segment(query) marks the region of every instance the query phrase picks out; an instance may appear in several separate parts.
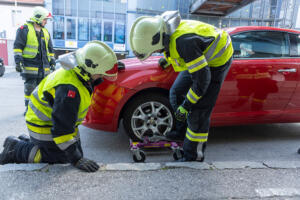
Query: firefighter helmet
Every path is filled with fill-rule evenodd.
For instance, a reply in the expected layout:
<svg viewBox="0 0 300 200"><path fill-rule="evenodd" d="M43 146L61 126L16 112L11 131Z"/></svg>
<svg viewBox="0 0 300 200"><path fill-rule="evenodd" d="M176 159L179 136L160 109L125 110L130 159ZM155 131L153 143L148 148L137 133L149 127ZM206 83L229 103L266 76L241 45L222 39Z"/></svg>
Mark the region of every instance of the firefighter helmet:
<svg viewBox="0 0 300 200"><path fill-rule="evenodd" d="M37 7L34 7L33 12L33 17L32 15L31 20L38 24L38 25L42 25L43 20L46 19L52 19L52 15L51 14L48 10L43 7L39 6L35 6Z"/></svg>
<svg viewBox="0 0 300 200"><path fill-rule="evenodd" d="M115 54L109 46L104 43L100 41L92 41L87 43L84 47L77 50L75 54L78 65L78 66L82 68L91 75L99 74L104 76L104 78L114 81L117 77L118 69L117 58Z"/></svg>
<svg viewBox="0 0 300 200"><path fill-rule="evenodd" d="M142 16L137 19L134 23L131 29L130 34L130 45L133 52L138 59L143 60L147 59L152 53L158 50L164 49L163 40L163 36L166 31L166 25L162 17L161 16L157 16L153 17Z"/></svg>

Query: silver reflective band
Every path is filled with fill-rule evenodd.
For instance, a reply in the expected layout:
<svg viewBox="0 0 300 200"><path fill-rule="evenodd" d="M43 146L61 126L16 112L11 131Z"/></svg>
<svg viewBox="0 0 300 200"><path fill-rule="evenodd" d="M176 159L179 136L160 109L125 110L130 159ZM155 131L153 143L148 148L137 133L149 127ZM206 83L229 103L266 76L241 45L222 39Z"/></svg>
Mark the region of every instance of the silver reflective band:
<svg viewBox="0 0 300 200"><path fill-rule="evenodd" d="M220 40L222 32L219 32L218 36L215 40L212 45L206 53L205 56L207 61L209 61L215 51L217 45Z"/></svg>
<svg viewBox="0 0 300 200"><path fill-rule="evenodd" d="M38 46L35 46L27 44L25 47L25 48L38 49Z"/></svg>
<svg viewBox="0 0 300 200"><path fill-rule="evenodd" d="M36 55L36 53L29 51L24 50L23 53L23 54L32 55Z"/></svg>
<svg viewBox="0 0 300 200"><path fill-rule="evenodd" d="M47 122L52 120L45 115L45 114L40 111L33 105L32 101L30 101L29 104L30 107L38 118L41 120Z"/></svg>
<svg viewBox="0 0 300 200"><path fill-rule="evenodd" d="M77 142L76 138L72 139L66 142L59 144L56 145L62 150L65 150L66 149L71 145Z"/></svg>
<svg viewBox="0 0 300 200"><path fill-rule="evenodd" d="M200 61L188 67L188 70L192 70L192 69L197 67L206 62L206 59L205 58Z"/></svg>
<svg viewBox="0 0 300 200"><path fill-rule="evenodd" d="M28 163L34 163L34 159L36 154L39 149L39 148L36 144L31 150L29 154L28 161Z"/></svg>
<svg viewBox="0 0 300 200"><path fill-rule="evenodd" d="M199 100L195 98L190 91L189 91L187 95L192 99L193 99L195 103ZM192 102L191 102L191 103L195 104Z"/></svg>
<svg viewBox="0 0 300 200"><path fill-rule="evenodd" d="M38 74L38 71L32 70L28 70L24 69L22 72L22 73L31 74Z"/></svg>
<svg viewBox="0 0 300 200"><path fill-rule="evenodd" d="M34 132L29 129L28 128L29 134L30 136L37 140L42 141L48 141L53 142L53 139L51 134L39 134Z"/></svg>
<svg viewBox="0 0 300 200"><path fill-rule="evenodd" d="M14 52L14 55L21 55L22 57L22 53L20 52Z"/></svg>
<svg viewBox="0 0 300 200"><path fill-rule="evenodd" d="M210 61L217 58L221 57L231 42L231 39L229 35L227 37L227 41L225 46L212 58L211 58L207 61Z"/></svg>
<svg viewBox="0 0 300 200"><path fill-rule="evenodd" d="M32 93L32 94L37 101L44 106L51 108L51 106L46 103L45 103L41 101L40 100L38 96L38 86Z"/></svg>

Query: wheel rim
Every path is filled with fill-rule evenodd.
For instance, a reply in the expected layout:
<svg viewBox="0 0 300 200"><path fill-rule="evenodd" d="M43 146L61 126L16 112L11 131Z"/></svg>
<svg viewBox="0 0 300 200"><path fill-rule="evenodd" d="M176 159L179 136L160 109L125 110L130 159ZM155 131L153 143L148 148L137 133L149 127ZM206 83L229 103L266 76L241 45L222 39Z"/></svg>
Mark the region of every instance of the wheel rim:
<svg viewBox="0 0 300 200"><path fill-rule="evenodd" d="M165 105L159 102L154 101L150 101L140 105L141 106L137 107L133 113L131 120L131 125L134 135L140 139L144 136L152 136L155 134L160 135L164 135L168 132L171 131L173 124L173 117L170 109Z"/></svg>

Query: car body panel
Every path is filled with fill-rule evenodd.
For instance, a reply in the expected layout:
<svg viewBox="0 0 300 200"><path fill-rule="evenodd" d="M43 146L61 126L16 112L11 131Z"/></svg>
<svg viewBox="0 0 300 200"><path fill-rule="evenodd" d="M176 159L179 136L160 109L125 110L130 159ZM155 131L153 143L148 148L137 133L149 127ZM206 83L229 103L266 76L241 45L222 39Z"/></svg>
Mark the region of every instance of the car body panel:
<svg viewBox="0 0 300 200"><path fill-rule="evenodd" d="M286 122L300 122L300 87L299 83L300 77L300 57L288 57L276 58L234 58L233 63L222 87L215 107L212 114L211 121L211 126L237 125L248 124ZM142 62L135 58L122 60L125 65L125 70L119 71L118 80L113 83L106 81L96 87L93 97L92 103L86 118L84 125L89 127L106 131L117 131L121 112L127 102L134 98L137 93L156 88L168 91L176 78L177 74L170 66L164 70L158 66L158 61L161 56L154 56ZM232 36L241 33L255 31L272 31L297 34L300 34L299 31L268 27L238 27L226 29ZM295 72L278 72L283 69L295 69Z"/></svg>

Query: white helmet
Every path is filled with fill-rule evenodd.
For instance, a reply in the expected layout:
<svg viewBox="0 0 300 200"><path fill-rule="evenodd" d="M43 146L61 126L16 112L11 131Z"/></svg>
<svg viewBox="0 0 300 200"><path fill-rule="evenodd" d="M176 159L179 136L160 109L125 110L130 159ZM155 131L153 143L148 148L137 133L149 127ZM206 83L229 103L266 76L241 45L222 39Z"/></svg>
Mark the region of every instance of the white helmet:
<svg viewBox="0 0 300 200"><path fill-rule="evenodd" d="M162 17L160 16L150 17L142 16L144 17L139 17L134 23L131 29L130 34L130 45L133 52L138 59L143 60L147 59L152 53L158 50L164 49L163 40L163 35L166 31L166 25Z"/></svg>
<svg viewBox="0 0 300 200"><path fill-rule="evenodd" d="M116 80L118 71L117 57L110 47L104 43L100 41L92 41L90 42L89 42L83 47L77 50L75 54L77 62L79 67L81 67L87 72L91 75L97 74L104 75L104 78L111 80L111 81Z"/></svg>
<svg viewBox="0 0 300 200"><path fill-rule="evenodd" d="M34 7L33 11L33 15L30 19L36 23L40 25L41 25L44 19L52 19L52 15L51 14L48 10L43 7L39 6L35 6L37 7Z"/></svg>

